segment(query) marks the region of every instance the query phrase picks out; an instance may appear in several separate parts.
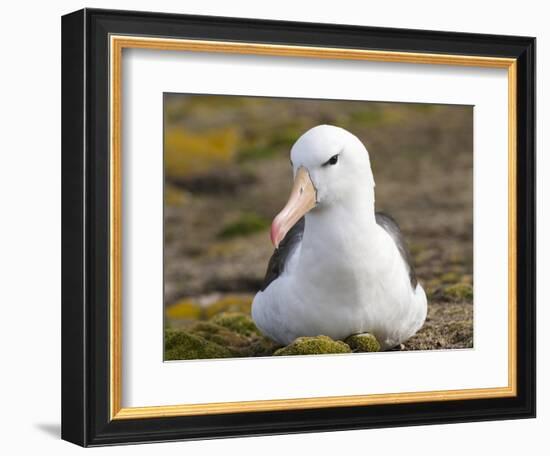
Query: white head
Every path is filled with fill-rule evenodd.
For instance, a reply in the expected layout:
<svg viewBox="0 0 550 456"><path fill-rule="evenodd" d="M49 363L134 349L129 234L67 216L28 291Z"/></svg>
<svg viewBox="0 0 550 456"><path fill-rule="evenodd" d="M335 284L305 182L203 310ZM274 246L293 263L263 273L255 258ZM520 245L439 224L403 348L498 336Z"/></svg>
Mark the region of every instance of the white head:
<svg viewBox="0 0 550 456"><path fill-rule="evenodd" d="M291 149L291 160L294 176L294 185L287 204L273 221L271 232L272 241L276 248L290 229L304 214L313 209L319 210L336 205L343 205L359 197L365 203L374 205L374 181L368 151L358 138L342 128L328 125L320 125L309 130L298 139Z"/></svg>
<svg viewBox="0 0 550 456"><path fill-rule="evenodd" d="M299 167L305 167L317 192L316 199L318 205L326 206L332 204L337 204L358 193L358 188L374 188L374 181L368 152L365 147L356 136L341 128L329 125L320 125L309 130L298 139L291 149L291 161L295 177Z"/></svg>

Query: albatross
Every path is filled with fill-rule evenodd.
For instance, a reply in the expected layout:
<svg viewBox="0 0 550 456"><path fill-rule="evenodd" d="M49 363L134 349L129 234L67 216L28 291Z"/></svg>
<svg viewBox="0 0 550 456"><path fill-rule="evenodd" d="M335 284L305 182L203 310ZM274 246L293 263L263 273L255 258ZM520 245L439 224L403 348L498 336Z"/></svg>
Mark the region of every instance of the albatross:
<svg viewBox="0 0 550 456"><path fill-rule="evenodd" d="M325 335L340 341L354 334L369 333L375 336L384 350L396 347L414 335L424 324L427 311L427 298L424 290L417 280L407 247L398 225L390 216L375 211L375 185L368 151L358 138L344 129L328 125L320 125L307 131L292 146L290 155L294 181L288 202L272 222L271 237L275 250L269 262L263 286L255 296L252 306L252 319L263 333L280 344L287 345L298 337Z"/></svg>

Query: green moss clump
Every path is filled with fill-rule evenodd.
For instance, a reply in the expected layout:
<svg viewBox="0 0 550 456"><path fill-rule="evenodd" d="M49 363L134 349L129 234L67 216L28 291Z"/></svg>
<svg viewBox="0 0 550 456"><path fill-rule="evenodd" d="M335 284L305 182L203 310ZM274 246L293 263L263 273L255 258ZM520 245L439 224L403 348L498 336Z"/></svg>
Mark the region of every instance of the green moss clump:
<svg viewBox="0 0 550 456"><path fill-rule="evenodd" d="M270 356L281 346L267 338L263 336L256 336L251 339L249 344L246 349L242 351L243 356L255 357Z"/></svg>
<svg viewBox="0 0 550 456"><path fill-rule="evenodd" d="M289 345L275 351L274 356L302 355L321 354L352 353L350 347L342 341L335 341L329 337L322 335L314 337L300 337L295 340Z"/></svg>
<svg viewBox="0 0 550 456"><path fill-rule="evenodd" d="M473 301L473 287L469 284L459 283L445 288L444 293L445 298L450 301Z"/></svg>
<svg viewBox="0 0 550 456"><path fill-rule="evenodd" d="M247 357L270 356L279 346L261 334L249 316L241 313L223 313L217 315L208 321L198 321L187 326L185 330L166 329L165 336L165 360L202 359L236 357Z"/></svg>
<svg viewBox="0 0 550 456"><path fill-rule="evenodd" d="M200 336L192 334L188 332L180 330L165 330L165 360L201 359L226 358L234 356L234 353L229 349L208 340Z"/></svg>
<svg viewBox="0 0 550 456"><path fill-rule="evenodd" d="M219 232L218 237L225 239L252 234L263 230L269 228L269 221L262 217L254 213L243 213L237 220L227 225Z"/></svg>
<svg viewBox="0 0 550 456"><path fill-rule="evenodd" d="M380 351L381 347L379 343L375 337L371 334L367 333L362 333L364 334L359 334L348 337L345 341L354 352L376 352Z"/></svg>
<svg viewBox="0 0 550 456"><path fill-rule="evenodd" d="M230 330L222 326L209 322L197 322L189 328L189 332L194 335L199 336L211 342L218 344L235 352L249 345L249 341L248 338L236 332Z"/></svg>
<svg viewBox="0 0 550 456"><path fill-rule="evenodd" d="M215 315L209 322L219 325L244 336L249 337L253 335L262 335L254 323L250 316L241 313L233 312L225 312Z"/></svg>

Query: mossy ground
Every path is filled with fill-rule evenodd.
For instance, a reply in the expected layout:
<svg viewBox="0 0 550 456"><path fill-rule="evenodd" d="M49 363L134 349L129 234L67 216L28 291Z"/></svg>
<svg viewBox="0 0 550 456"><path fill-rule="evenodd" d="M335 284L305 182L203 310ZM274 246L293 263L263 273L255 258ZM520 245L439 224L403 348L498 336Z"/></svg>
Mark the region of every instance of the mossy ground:
<svg viewBox="0 0 550 456"><path fill-rule="evenodd" d="M260 333L249 316L242 313L221 313L206 321L191 322L178 328L167 328L165 335L165 360L192 359L205 359L218 358L267 356L272 355L278 346Z"/></svg>
<svg viewBox="0 0 550 456"><path fill-rule="evenodd" d="M286 347L279 346L268 338L262 335L248 315L234 312L219 314L207 321L191 321L177 328L167 328L165 336L165 360L225 358L232 357L283 356L317 354L376 352L380 350L379 342L370 334L352 335L344 341L335 341L325 336L299 338ZM427 319L422 329L404 344L401 350L422 350L467 348L473 346L473 329L471 323L473 315L473 306L449 303L432 303L429 307Z"/></svg>
<svg viewBox="0 0 550 456"><path fill-rule="evenodd" d="M314 337L300 337L286 347L281 348L274 352L275 356L305 355L320 354L352 353L350 347L345 343L341 341L336 341L324 335Z"/></svg>
<svg viewBox="0 0 550 456"><path fill-rule="evenodd" d="M472 107L461 106L229 97L171 95L166 98L165 205L165 297L167 326L177 330L191 331L190 327L198 322L216 325L217 333L210 327L194 328L192 334L211 343L225 344L233 356L244 356L240 344L243 336L250 353L266 355L273 352L271 342L250 332L246 336L212 320L217 314L238 312L249 316L252 296L261 286L272 248L269 238L269 221L285 204L290 184L289 149L299 135L312 126L323 123L335 124L351 131L364 142L369 151L376 182L376 208L391 214L399 223L409 244L419 279L429 298L428 320L420 332L404 344L406 350L473 347L473 144ZM189 337L189 348L205 347Z"/></svg>
<svg viewBox="0 0 550 456"><path fill-rule="evenodd" d="M301 337L284 347L279 346L268 338L262 335L249 316L241 313L221 313L206 321L193 322L184 327L176 329L168 328L165 333L165 360L204 359L235 357L281 356L335 354L358 352L372 352L380 350L380 346L372 335L364 334L353 336L344 341L337 341L323 335L312 337Z"/></svg>
<svg viewBox="0 0 550 456"><path fill-rule="evenodd" d="M345 340L346 344L350 347L353 352L376 352L380 351L380 344L374 336L370 334L357 334L349 337Z"/></svg>
<svg viewBox="0 0 550 456"><path fill-rule="evenodd" d="M250 337L254 335L261 335L261 333L256 326L250 317L246 315L238 313L223 313L216 315L211 319L212 323L219 325L245 337Z"/></svg>
<svg viewBox="0 0 550 456"><path fill-rule="evenodd" d="M470 303L461 303L433 302L428 305L428 313L426 321L422 329L404 344L404 350L411 350L452 349L473 348L473 305Z"/></svg>
<svg viewBox="0 0 550 456"><path fill-rule="evenodd" d="M226 358L234 356L233 351L228 348L208 340L198 335L185 331L165 330L165 360L198 359Z"/></svg>

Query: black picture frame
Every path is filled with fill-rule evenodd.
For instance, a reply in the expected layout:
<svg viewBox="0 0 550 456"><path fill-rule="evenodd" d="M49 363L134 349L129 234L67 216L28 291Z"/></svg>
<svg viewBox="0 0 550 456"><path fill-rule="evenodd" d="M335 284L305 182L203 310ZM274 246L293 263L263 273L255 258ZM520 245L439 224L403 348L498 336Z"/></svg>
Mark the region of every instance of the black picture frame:
<svg viewBox="0 0 550 456"><path fill-rule="evenodd" d="M65 15L62 20L62 438L79 445L90 446L158 441L372 428L535 417L535 77L535 38L489 35L231 18L87 9ZM110 420L109 345L109 57L108 39L111 34L149 36L358 49L517 58L517 393L515 397L323 408L311 409L116 420Z"/></svg>

